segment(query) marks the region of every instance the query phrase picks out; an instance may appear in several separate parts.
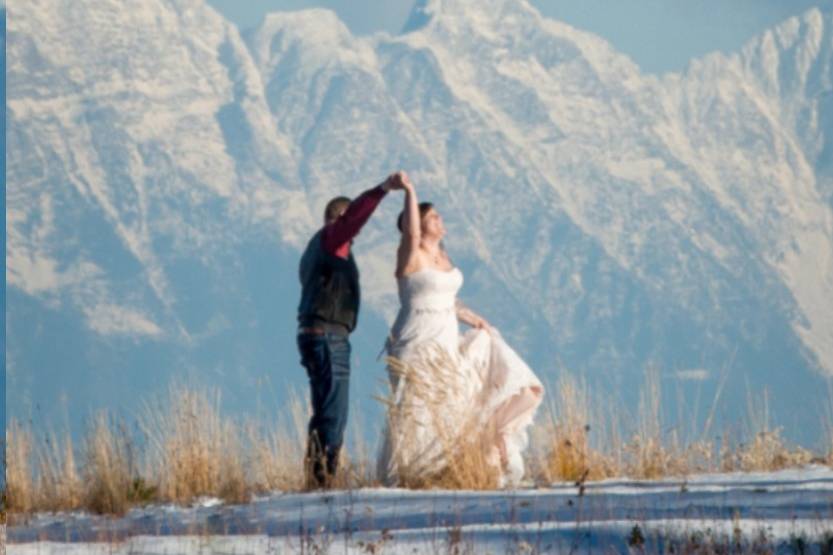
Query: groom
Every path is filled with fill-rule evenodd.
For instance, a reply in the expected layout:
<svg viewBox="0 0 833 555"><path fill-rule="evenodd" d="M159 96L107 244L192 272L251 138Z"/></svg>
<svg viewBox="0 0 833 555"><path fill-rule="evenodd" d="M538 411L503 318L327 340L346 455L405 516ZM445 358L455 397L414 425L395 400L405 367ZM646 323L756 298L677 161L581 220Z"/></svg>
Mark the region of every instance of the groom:
<svg viewBox="0 0 833 555"><path fill-rule="evenodd" d="M329 487L337 469L339 452L342 446L348 406L350 345L349 334L355 329L360 303L359 272L351 251L351 243L388 191L403 189L404 172L398 172L391 175L381 184L364 192L353 201L346 197L337 197L329 201L324 211L324 226L312 237L301 258L299 272L302 289L301 299L298 310L298 330L297 341L302 364L306 369L310 381L312 413L308 428L308 442L305 463L307 488Z"/></svg>

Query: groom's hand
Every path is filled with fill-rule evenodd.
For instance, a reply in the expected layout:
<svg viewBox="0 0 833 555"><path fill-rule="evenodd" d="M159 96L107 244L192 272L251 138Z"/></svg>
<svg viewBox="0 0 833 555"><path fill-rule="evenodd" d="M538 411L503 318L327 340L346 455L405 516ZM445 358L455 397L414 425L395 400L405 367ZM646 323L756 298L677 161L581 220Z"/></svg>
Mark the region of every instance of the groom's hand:
<svg viewBox="0 0 833 555"><path fill-rule="evenodd" d="M385 192L388 192L399 188L396 177L397 174L390 174L383 183L382 186Z"/></svg>
<svg viewBox="0 0 833 555"><path fill-rule="evenodd" d="M409 183L407 180L407 176L404 172L400 171L390 175L387 179L384 185L386 190L401 190L405 188L405 182Z"/></svg>

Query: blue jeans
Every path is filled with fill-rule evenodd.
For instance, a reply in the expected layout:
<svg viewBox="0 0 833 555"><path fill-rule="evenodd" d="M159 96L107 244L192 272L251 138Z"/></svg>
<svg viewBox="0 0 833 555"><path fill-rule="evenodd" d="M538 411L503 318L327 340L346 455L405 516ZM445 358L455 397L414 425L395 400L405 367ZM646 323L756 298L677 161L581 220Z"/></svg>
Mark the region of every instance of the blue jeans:
<svg viewBox="0 0 833 555"><path fill-rule="evenodd" d="M338 459L347 422L351 347L347 336L330 333L323 334L298 334L297 341L302 364L306 369L310 381L312 413L308 428L307 464L309 485L328 486L338 467Z"/></svg>

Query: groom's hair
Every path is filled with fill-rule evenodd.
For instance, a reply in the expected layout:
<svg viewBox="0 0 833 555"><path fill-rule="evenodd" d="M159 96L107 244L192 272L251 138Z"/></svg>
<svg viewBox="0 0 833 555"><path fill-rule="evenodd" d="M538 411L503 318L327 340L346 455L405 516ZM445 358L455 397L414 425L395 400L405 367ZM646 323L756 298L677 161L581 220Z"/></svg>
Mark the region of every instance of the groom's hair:
<svg viewBox="0 0 833 555"><path fill-rule="evenodd" d="M418 205L420 217L424 217L426 213L434 207L433 203L429 202L422 202ZM403 231L404 209L399 215L397 221L397 227L400 232L404 232Z"/></svg>
<svg viewBox="0 0 833 555"><path fill-rule="evenodd" d="M344 196L340 196L332 199L327 203L324 213L325 224L329 223L336 220L343 208L351 203L351 199Z"/></svg>

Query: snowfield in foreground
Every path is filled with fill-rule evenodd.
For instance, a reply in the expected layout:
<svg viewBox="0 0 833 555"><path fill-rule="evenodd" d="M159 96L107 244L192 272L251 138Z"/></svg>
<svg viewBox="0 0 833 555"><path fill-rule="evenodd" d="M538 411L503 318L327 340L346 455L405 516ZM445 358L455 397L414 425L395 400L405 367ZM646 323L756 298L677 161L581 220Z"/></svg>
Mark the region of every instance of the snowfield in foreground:
<svg viewBox="0 0 833 555"><path fill-rule="evenodd" d="M618 552L631 550L668 551L674 541L702 545L713 542L747 551L760 544L780 552L828 553L833 547L833 470L820 465L776 472L713 474L655 481L615 480L587 483L582 492L572 483L555 484L546 488L493 491L415 491L392 489L372 489L300 494L276 494L258 498L248 505L229 506L208 498L190 508L155 506L130 511L124 518L114 519L78 513L37 516L26 523L9 527L7 554L117 554L374 553L477 553Z"/></svg>

